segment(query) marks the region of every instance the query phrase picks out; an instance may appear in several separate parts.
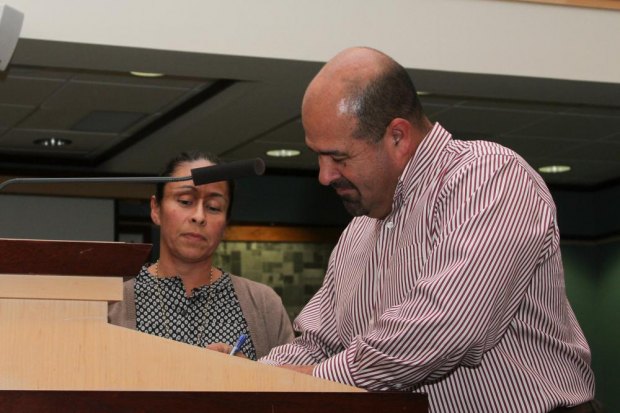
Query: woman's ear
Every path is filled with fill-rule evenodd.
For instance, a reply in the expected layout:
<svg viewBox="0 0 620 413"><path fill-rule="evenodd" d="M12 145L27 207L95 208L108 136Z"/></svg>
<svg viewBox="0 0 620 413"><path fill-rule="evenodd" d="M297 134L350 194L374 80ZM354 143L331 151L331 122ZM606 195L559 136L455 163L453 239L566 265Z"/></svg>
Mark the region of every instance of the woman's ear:
<svg viewBox="0 0 620 413"><path fill-rule="evenodd" d="M157 201L154 195L152 195L150 201L150 207L151 211L150 212L153 223L157 225L160 225L160 205Z"/></svg>

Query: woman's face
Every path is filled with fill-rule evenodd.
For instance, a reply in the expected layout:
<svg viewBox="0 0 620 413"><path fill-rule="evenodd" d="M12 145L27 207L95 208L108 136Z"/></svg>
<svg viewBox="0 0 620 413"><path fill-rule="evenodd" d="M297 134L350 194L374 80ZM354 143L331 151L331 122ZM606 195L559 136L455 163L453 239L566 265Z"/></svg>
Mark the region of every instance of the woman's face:
<svg viewBox="0 0 620 413"><path fill-rule="evenodd" d="M163 197L159 205L153 196L151 202L151 216L154 223L160 226L160 257L169 256L188 262L199 262L209 258L217 248L223 236L227 221L226 215L229 202L229 195L228 184L224 181L197 186L190 181L170 182L164 186ZM206 160L198 160L180 164L171 176L178 177L191 175L191 169L214 165Z"/></svg>

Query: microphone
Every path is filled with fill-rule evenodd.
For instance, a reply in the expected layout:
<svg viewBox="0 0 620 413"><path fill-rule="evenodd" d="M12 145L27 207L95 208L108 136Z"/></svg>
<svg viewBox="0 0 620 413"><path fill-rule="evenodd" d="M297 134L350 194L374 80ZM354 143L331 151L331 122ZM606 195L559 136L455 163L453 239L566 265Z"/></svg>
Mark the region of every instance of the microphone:
<svg viewBox="0 0 620 413"><path fill-rule="evenodd" d="M196 186L225 180L229 180L251 176L262 175L265 170L265 162L260 158L254 158L256 159L236 161L223 164L191 169L191 175L182 177L96 177L76 178L72 177L64 178L14 178L0 183L0 191L12 184L69 183L163 183L193 180Z"/></svg>
<svg viewBox="0 0 620 413"><path fill-rule="evenodd" d="M238 161L219 165L197 168L191 170L191 177L195 185L202 185L208 183L234 179L238 178L263 174L265 170L265 162L260 158L254 158L256 159Z"/></svg>

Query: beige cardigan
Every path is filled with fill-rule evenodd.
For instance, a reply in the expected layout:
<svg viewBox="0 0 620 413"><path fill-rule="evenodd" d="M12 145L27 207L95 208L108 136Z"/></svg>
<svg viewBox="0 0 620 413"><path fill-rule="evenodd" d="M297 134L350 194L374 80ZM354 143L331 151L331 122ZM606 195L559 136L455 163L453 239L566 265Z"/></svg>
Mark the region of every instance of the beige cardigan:
<svg viewBox="0 0 620 413"><path fill-rule="evenodd" d="M290 342L294 337L290 320L282 304L280 297L269 287L263 284L236 276L230 275L235 290L253 342L255 347L257 359L267 354L271 348ZM110 303L108 309L108 321L112 324L130 328L136 330L136 309L134 292L135 276L124 282L123 301Z"/></svg>

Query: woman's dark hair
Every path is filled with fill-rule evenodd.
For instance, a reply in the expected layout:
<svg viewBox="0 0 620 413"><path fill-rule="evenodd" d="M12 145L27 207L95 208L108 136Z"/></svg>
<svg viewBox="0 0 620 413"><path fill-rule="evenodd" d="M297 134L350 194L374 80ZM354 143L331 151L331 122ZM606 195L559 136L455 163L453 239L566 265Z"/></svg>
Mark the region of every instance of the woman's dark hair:
<svg viewBox="0 0 620 413"><path fill-rule="evenodd" d="M173 158L169 160L162 172L160 174L161 177L170 177L178 167L185 163L188 163L196 161L205 160L215 165L223 163L214 155L197 151L188 151L186 152L181 152ZM226 218L228 222L230 220L233 201L235 184L233 180L228 180L226 181L228 188L229 201L226 213ZM158 183L156 186L156 190L155 197L158 204L160 204L163 198L165 183Z"/></svg>

